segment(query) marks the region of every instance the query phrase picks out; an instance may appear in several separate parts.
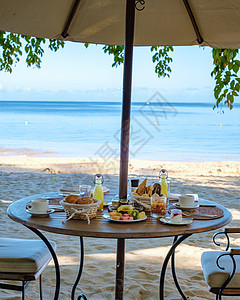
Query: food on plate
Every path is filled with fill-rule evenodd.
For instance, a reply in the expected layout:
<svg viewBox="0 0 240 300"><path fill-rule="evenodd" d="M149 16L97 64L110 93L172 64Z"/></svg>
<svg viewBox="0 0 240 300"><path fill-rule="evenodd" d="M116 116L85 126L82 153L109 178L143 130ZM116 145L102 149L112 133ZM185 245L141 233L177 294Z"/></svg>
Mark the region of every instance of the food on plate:
<svg viewBox="0 0 240 300"><path fill-rule="evenodd" d="M145 179L144 180L141 184L140 184L136 190L136 193L141 196L145 193L145 190L147 182L147 178Z"/></svg>
<svg viewBox="0 0 240 300"><path fill-rule="evenodd" d="M131 213L131 218L132 216L134 220L137 220L139 215L139 211L137 210L132 210Z"/></svg>
<svg viewBox="0 0 240 300"><path fill-rule="evenodd" d="M182 211L178 209L172 209L171 212L170 216L170 220L174 223L181 223L182 221Z"/></svg>
<svg viewBox="0 0 240 300"><path fill-rule="evenodd" d="M132 221L133 219L133 217L128 214L122 214L124 215L120 216L120 220L124 220L125 221L129 220Z"/></svg>
<svg viewBox="0 0 240 300"><path fill-rule="evenodd" d="M136 190L136 192L132 194L136 196L151 197L153 195L157 196L161 196L161 185L159 183L155 183L152 187L151 185L147 186L147 179L143 179L145 180L140 184Z"/></svg>
<svg viewBox="0 0 240 300"><path fill-rule="evenodd" d="M118 207L117 210L119 212L123 214L125 213L130 214L131 214L132 209L133 211L133 206L131 205L122 205Z"/></svg>
<svg viewBox="0 0 240 300"><path fill-rule="evenodd" d="M153 189L152 193L153 195L156 194L160 196L161 194L161 185L158 183L156 183L153 185Z"/></svg>
<svg viewBox="0 0 240 300"><path fill-rule="evenodd" d="M80 197L77 195L69 195L65 197L64 201L66 202L75 204L78 203L79 199L80 201Z"/></svg>
<svg viewBox="0 0 240 300"><path fill-rule="evenodd" d="M139 213L138 218L139 219L144 219L146 216L145 212L143 211Z"/></svg>
<svg viewBox="0 0 240 300"><path fill-rule="evenodd" d="M129 213L123 213L123 214L116 210L112 212L109 213L110 218L114 220L131 221L135 220L144 219L146 217L145 212L143 212L139 213L139 211L132 208L132 209L129 210ZM126 206L128 205L123 205Z"/></svg>
<svg viewBox="0 0 240 300"><path fill-rule="evenodd" d="M84 197L80 198L80 196L76 195L67 195L69 196L65 197L64 202L75 204L90 204L94 203L93 199L90 197Z"/></svg>

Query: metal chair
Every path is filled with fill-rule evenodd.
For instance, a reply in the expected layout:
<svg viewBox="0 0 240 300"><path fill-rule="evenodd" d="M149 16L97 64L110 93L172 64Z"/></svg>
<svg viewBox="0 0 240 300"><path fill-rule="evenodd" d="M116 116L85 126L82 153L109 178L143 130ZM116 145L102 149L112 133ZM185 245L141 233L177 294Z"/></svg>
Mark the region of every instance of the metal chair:
<svg viewBox="0 0 240 300"><path fill-rule="evenodd" d="M30 281L37 280L39 277L40 291L40 299L42 300L42 285L41 276L44 270L50 261L52 257L47 247L43 241L39 240L11 239L9 238L0 238L0 280L15 281L20 281L22 284L11 284L7 282L0 283L0 289L6 289L20 291L22 292L22 300L24 300L25 294L25 289L28 285ZM50 242L54 250L56 249L56 245L54 242Z"/></svg>
<svg viewBox="0 0 240 300"><path fill-rule="evenodd" d="M208 251L203 253L201 259L202 267L204 275L205 281L207 282L210 292L216 294L216 299L222 300L222 296L240 296L240 249L230 248L230 242L229 233L240 233L240 228L225 228L224 231L218 232L213 236L213 240L216 245L221 246L216 240L217 236L224 234L227 240L227 245L225 251Z"/></svg>

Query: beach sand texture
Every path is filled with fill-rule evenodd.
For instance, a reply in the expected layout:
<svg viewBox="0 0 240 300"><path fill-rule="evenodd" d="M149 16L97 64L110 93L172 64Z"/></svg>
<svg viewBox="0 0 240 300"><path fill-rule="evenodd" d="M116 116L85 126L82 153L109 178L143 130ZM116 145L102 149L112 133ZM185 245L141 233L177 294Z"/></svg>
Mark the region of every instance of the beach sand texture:
<svg viewBox="0 0 240 300"><path fill-rule="evenodd" d="M88 159L29 157L0 157L0 174L1 190L0 203L1 237L26 238L37 238L34 234L19 224L9 219L7 215L7 208L12 202L24 197L39 193L56 191L65 186L75 186L81 183L92 183L93 175L101 169L105 177L105 185L111 189L116 189L118 182L117 171L104 168L104 162L99 167L100 161L91 163ZM148 178L150 183L157 181L160 168L164 167L169 170L169 178L171 182L171 192L176 193L197 193L200 197L214 201L223 205L229 209L234 216L230 226L240 226L240 213L239 209L240 197L240 162L202 162L194 163L180 162L140 161L132 160L130 164L129 172L132 177ZM172 238L163 238L159 239L126 240L126 257L124 299L158 299L159 276L163 260L172 242ZM81 291L85 293L89 299L114 299L116 246L116 240L84 238L85 246L85 257L84 270L80 283ZM193 235L176 250L176 269L179 281L189 299L215 299L214 295L209 293L203 277L200 261L202 251L219 248L212 243L213 231L206 233ZM53 240L58 244L57 253L61 268L61 284L60 299L70 299L71 288L78 271L79 257L79 239L75 237L54 234L43 232L48 238ZM43 274L43 285L44 299L52 299L55 282L54 267L52 261ZM181 298L177 292L169 270L166 276L165 299L172 300ZM29 285L26 291L26 299L38 299L38 282ZM19 292L0 290L0 299L21 299ZM237 235L232 236L232 246L239 246ZM230 299L238 299L237 296Z"/></svg>

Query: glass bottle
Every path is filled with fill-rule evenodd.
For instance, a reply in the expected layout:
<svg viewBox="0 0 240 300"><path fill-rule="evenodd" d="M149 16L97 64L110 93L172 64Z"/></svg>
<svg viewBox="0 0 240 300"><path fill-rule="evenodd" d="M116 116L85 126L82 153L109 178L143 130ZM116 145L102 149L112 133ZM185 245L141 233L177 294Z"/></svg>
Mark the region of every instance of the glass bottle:
<svg viewBox="0 0 240 300"><path fill-rule="evenodd" d="M93 198L96 199L100 200L101 202L100 207L99 205L98 210L103 210L104 193L103 192L102 186L103 180L103 176L100 174L96 174L94 178L94 183L95 185L93 193Z"/></svg>
<svg viewBox="0 0 240 300"><path fill-rule="evenodd" d="M167 180L168 176L168 173L166 169L161 169L159 176L160 180L161 188L161 193L165 195L167 199L168 193L168 184Z"/></svg>

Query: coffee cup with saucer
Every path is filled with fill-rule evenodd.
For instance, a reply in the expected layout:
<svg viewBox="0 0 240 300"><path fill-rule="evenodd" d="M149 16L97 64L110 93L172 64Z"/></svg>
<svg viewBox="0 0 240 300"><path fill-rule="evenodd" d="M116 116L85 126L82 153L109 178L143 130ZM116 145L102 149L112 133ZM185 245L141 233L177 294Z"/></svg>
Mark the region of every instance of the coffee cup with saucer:
<svg viewBox="0 0 240 300"><path fill-rule="evenodd" d="M34 216L45 216L53 212L55 210L53 209L49 209L48 202L48 200L39 198L41 199L35 199L27 203L26 208L27 212L33 215Z"/></svg>
<svg viewBox="0 0 240 300"><path fill-rule="evenodd" d="M180 194L178 203L175 204L176 207L183 209L194 209L198 207L199 206L198 204L194 202L194 195L189 195L189 194L187 195L181 195Z"/></svg>

